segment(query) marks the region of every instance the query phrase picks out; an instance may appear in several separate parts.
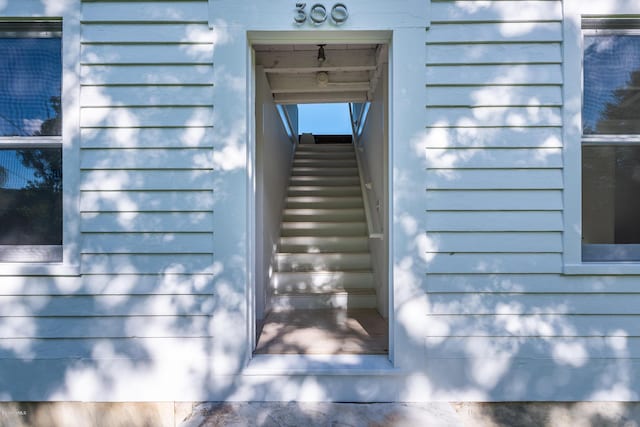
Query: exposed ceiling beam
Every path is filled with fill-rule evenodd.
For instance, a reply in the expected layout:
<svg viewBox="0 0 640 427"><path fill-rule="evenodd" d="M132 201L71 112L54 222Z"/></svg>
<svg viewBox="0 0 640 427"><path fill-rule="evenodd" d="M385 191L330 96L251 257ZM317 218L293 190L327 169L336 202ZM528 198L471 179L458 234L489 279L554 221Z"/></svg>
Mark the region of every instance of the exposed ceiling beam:
<svg viewBox="0 0 640 427"><path fill-rule="evenodd" d="M300 74L322 72L320 71L329 72L363 72L376 70L376 65L361 65L359 66L327 66L305 67L286 67L264 68L264 72L271 74Z"/></svg>
<svg viewBox="0 0 640 427"><path fill-rule="evenodd" d="M272 93L302 93L325 92L354 91L369 91L370 85L368 75L348 74L337 76L331 76L328 84L322 86L318 84L315 74L305 75L291 75L287 76L277 74L269 76L269 80Z"/></svg>
<svg viewBox="0 0 640 427"><path fill-rule="evenodd" d="M365 92L335 92L331 93L302 93L280 94L274 94L274 102L278 104L294 104L317 103L337 103L360 102L365 102L368 100Z"/></svg>
<svg viewBox="0 0 640 427"><path fill-rule="evenodd" d="M326 59L321 65L318 61L317 56L317 51L309 52L300 51L288 52L255 52L255 63L269 69L278 68L313 68L318 67L327 68L331 67L376 66L376 48L371 49L346 50L336 51L326 51Z"/></svg>

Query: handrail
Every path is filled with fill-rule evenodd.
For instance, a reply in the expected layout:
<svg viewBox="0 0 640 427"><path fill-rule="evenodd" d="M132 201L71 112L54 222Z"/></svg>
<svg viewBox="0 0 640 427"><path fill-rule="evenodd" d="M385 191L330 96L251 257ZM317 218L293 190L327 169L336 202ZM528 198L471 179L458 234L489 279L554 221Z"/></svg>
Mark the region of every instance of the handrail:
<svg viewBox="0 0 640 427"><path fill-rule="evenodd" d="M372 216L372 211L370 202L368 192L372 190L371 184L365 183L363 166L360 157L358 148L355 148L356 158L359 173L360 185L363 199L366 223L367 223L368 235L370 239L384 239L384 234L382 229L374 223Z"/></svg>
<svg viewBox="0 0 640 427"><path fill-rule="evenodd" d="M297 144L297 135L295 135L293 125L289 114L287 108L281 105L277 105L277 108L280 114L283 119L285 130L290 138L291 141L294 146Z"/></svg>
<svg viewBox="0 0 640 427"><path fill-rule="evenodd" d="M353 104L350 104L349 107L354 145L359 176L361 191L363 199L366 223L367 223L368 234L370 239L384 239L384 233L380 224L380 220L375 221L372 207L370 202L368 193L372 190L372 185L364 180L369 181L369 172L364 165L360 158L360 151L363 150L360 146L362 131L368 115L368 109L366 103L362 108L356 121L353 120Z"/></svg>

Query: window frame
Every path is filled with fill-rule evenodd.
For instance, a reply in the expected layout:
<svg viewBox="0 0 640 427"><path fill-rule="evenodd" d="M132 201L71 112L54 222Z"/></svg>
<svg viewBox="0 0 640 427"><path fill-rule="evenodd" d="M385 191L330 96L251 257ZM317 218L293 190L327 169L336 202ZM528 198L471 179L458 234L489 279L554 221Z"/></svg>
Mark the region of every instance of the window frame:
<svg viewBox="0 0 640 427"><path fill-rule="evenodd" d="M61 51L62 67L61 84L62 131L60 136L26 137L0 137L1 148L44 147L60 147L62 154L62 189L62 245L0 245L0 276L78 276L80 271L79 246L80 239L79 214L79 142L80 134L79 111L80 85L80 1L72 1L57 7L57 13L47 16L53 2L46 2L38 6L28 3L23 5L12 4L5 13L11 16L0 16L0 22L9 24L14 23L36 23L57 21L62 23L61 40L62 46Z"/></svg>
<svg viewBox="0 0 640 427"><path fill-rule="evenodd" d="M640 244L589 244L581 243L582 262L587 263L600 262L631 262L640 263ZM582 17L581 26L582 39L589 36L602 36L613 35L634 36L640 38L640 19ZM586 147L609 147L640 146L640 133L636 134L583 134L581 140L581 152ZM582 51L584 65L584 45ZM584 108L584 99L580 107ZM634 259L625 259L625 257L632 258Z"/></svg>
<svg viewBox="0 0 640 427"><path fill-rule="evenodd" d="M583 261L583 254L598 248L582 244L582 150L584 145L604 145L615 140L618 145L630 144L640 144L640 135L582 135L583 77L584 37L591 29L583 29L583 19L593 22L614 23L617 28L611 28L618 34L622 34L619 27L622 23L628 28L633 21L634 27L627 31L640 35L640 5L628 5L618 6L585 3L580 0L564 0L563 5L565 18L563 24L563 65L564 79L563 94L564 102L563 106L564 176L564 275L640 275L640 261L611 260L602 254L621 248L619 244L612 247L601 247L599 260ZM599 34L603 34L604 29L599 29Z"/></svg>

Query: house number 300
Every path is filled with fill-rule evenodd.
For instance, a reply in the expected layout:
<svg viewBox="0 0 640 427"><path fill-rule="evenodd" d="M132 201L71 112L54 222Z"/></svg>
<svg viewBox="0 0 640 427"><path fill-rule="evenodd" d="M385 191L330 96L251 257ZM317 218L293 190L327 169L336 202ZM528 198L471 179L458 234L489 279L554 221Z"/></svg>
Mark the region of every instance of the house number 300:
<svg viewBox="0 0 640 427"><path fill-rule="evenodd" d="M343 3L337 3L333 5L329 14L325 6L319 3L314 4L307 13L306 9L307 3L296 3L296 14L294 17L295 23L302 24L309 19L315 24L318 25L324 23L330 14L331 20L337 24L343 24L349 17L347 6Z"/></svg>

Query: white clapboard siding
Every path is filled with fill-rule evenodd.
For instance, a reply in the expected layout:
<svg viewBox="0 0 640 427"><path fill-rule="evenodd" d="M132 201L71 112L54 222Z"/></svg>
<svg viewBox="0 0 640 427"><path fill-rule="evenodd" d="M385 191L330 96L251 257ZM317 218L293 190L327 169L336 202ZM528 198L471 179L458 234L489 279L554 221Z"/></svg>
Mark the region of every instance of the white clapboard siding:
<svg viewBox="0 0 640 427"><path fill-rule="evenodd" d="M491 231L564 231L562 213L558 211L474 211L463 212L457 211L428 211L426 221L427 231L476 231L480 232Z"/></svg>
<svg viewBox="0 0 640 427"><path fill-rule="evenodd" d="M516 339L509 337L453 337L442 340L427 340L427 358L443 359L457 358L494 359L498 356L525 357L529 359L548 359L552 358L562 363L575 363L581 366L589 360L598 359L612 359L621 358L640 359L640 338L634 337L627 338L615 337L524 337L520 339ZM620 348L624 347L623 353Z"/></svg>
<svg viewBox="0 0 640 427"><path fill-rule="evenodd" d="M437 189L446 190L492 190L529 189L533 190L542 188L549 189L563 189L563 183L562 170L558 169L442 169L427 170L427 190Z"/></svg>
<svg viewBox="0 0 640 427"><path fill-rule="evenodd" d="M214 203L213 190L198 190L196 191L156 191L152 192L138 191L82 191L80 208L81 212L207 212L212 211Z"/></svg>
<svg viewBox="0 0 640 427"><path fill-rule="evenodd" d="M558 273L562 271L561 242L563 198L562 115L562 4L557 1L504 1L486 2L439 1L432 4L432 25L429 29L426 45L427 110L426 117L426 232L429 240L428 274L481 274Z"/></svg>
<svg viewBox="0 0 640 427"><path fill-rule="evenodd" d="M450 1L444 2L434 1L431 5L432 23L465 22L492 21L496 22L511 21L522 21L525 16L525 22L558 21L562 20L562 9L560 1L536 0L501 0L499 1L478 1L468 2L470 7L466 7L456 2Z"/></svg>
<svg viewBox="0 0 640 427"><path fill-rule="evenodd" d="M201 315L206 315L213 302L214 295L129 295L125 298L119 295L65 296L36 296L22 296L19 303L15 305L15 298L10 296L0 296L0 306L4 307L3 316L8 317L19 316L22 311L21 305L32 307L34 313L37 317L66 316L134 316ZM11 308L13 300L15 309Z"/></svg>
<svg viewBox="0 0 640 427"><path fill-rule="evenodd" d="M83 26L83 43L202 43L213 42L214 34L206 22L188 24L180 23L176 24L172 23L113 23L97 24L85 23Z"/></svg>
<svg viewBox="0 0 640 427"><path fill-rule="evenodd" d="M432 314L447 315L479 315L511 310L517 315L538 314L543 315L547 314L598 315L610 314L617 315L630 315L639 314L640 293L630 294L537 294L492 294L488 293L476 295L470 294L463 295L452 293L430 293L429 298L432 309Z"/></svg>
<svg viewBox="0 0 640 427"><path fill-rule="evenodd" d="M152 64L182 64L186 63L204 65L210 65L213 61L213 45L209 43L187 43L159 44L153 45L141 43L133 44L113 44L84 44L81 51L81 64L86 65L129 65Z"/></svg>
<svg viewBox="0 0 640 427"><path fill-rule="evenodd" d="M547 43L524 43L480 44L427 44L427 62L431 65L447 65L458 64L462 65L481 64L539 64L560 63L562 53L559 43L551 42Z"/></svg>
<svg viewBox="0 0 640 427"><path fill-rule="evenodd" d="M426 159L429 169L450 169L511 168L562 168L562 150L558 148L548 148L502 148L486 149L470 148L440 149L430 148L426 149Z"/></svg>
<svg viewBox="0 0 640 427"><path fill-rule="evenodd" d="M504 85L508 84L541 85L558 84L562 83L562 68L560 64L516 64L502 65L498 64L486 65L468 65L464 64L448 65L430 65L427 71L427 85Z"/></svg>
<svg viewBox="0 0 640 427"><path fill-rule="evenodd" d="M117 107L86 107L82 109L80 120L82 128L103 127L119 127L121 123L125 123L129 126L134 127L187 127L194 126L199 127L208 126L212 126L212 107Z"/></svg>
<svg viewBox="0 0 640 427"><path fill-rule="evenodd" d="M427 206L430 211L471 211L475 210L518 211L550 211L562 209L562 192L558 190L444 190L429 190L427 194Z"/></svg>
<svg viewBox="0 0 640 427"><path fill-rule="evenodd" d="M140 316L129 315L124 316L54 316L37 318L37 328L19 330L14 328L1 328L0 333L0 338L15 339L35 338L52 339L79 338L140 338L149 337L153 338L166 337L205 337L210 335L208 331L211 314L196 316L198 315L180 316L163 314L155 316L144 315ZM17 321L21 318L11 318Z"/></svg>
<svg viewBox="0 0 640 427"><path fill-rule="evenodd" d="M424 141L426 148L533 148L539 147L552 148L562 148L561 127L521 127L441 127L428 129Z"/></svg>
<svg viewBox="0 0 640 427"><path fill-rule="evenodd" d="M201 233L83 233L82 254L124 254L147 253L153 254L174 253L209 254L213 252L213 233Z"/></svg>
<svg viewBox="0 0 640 427"><path fill-rule="evenodd" d="M212 150L205 148L150 149L115 149L86 149L82 150L80 166L82 170L117 169L188 169L213 169L213 155Z"/></svg>
<svg viewBox="0 0 640 427"><path fill-rule="evenodd" d="M480 85L452 86L442 85L438 86L427 85L427 107L504 107L562 107L562 89L560 85L546 86L512 85Z"/></svg>
<svg viewBox="0 0 640 427"><path fill-rule="evenodd" d="M99 233L156 232L212 232L213 213L209 212L200 212L196 213L182 212L171 213L165 212L104 212L100 213L81 213L81 228L83 232Z"/></svg>
<svg viewBox="0 0 640 427"><path fill-rule="evenodd" d="M191 171L177 170L165 170L107 171L98 170L94 171L85 171L81 172L80 190L106 191L129 190L211 190L211 186L212 172L207 170L195 170Z"/></svg>
<svg viewBox="0 0 640 427"><path fill-rule="evenodd" d="M578 315L568 316L564 314L520 314L516 312L511 314L455 315L425 315L427 335L435 337L468 337L472 336L483 337L628 337L630 331L632 336L639 336L640 330L637 326L630 325L629 321L632 316L611 314L599 315Z"/></svg>
<svg viewBox="0 0 640 427"><path fill-rule="evenodd" d="M561 109L557 107L543 107L534 105L527 107L474 107L470 108L452 107L447 108L437 107L432 107L427 110L427 127L444 127L457 126L466 127L533 126L560 126L562 122Z"/></svg>
<svg viewBox="0 0 640 427"><path fill-rule="evenodd" d="M203 147L212 148L213 144L212 127L167 128L132 128L123 126L116 128L87 128L81 130L82 148L168 148L191 147Z"/></svg>
<svg viewBox="0 0 640 427"><path fill-rule="evenodd" d="M562 256L558 253L493 253L487 252L482 254L476 253L445 253L428 254L427 272L440 274L449 273L487 274L494 273L515 273L519 274L526 273L534 274L545 273L562 273Z"/></svg>
<svg viewBox="0 0 640 427"><path fill-rule="evenodd" d="M82 277L73 277L64 279L65 286L60 286L60 281L53 281L48 277L37 276L25 277L16 277L6 283L0 288L0 295L70 295L69 289L73 289L73 295L168 295L212 294L214 290L214 284L213 275L207 274L175 272L171 274L152 274L86 275Z"/></svg>
<svg viewBox="0 0 640 427"><path fill-rule="evenodd" d="M126 354L138 361L144 360L154 356L165 354L171 354L171 360L193 360L194 350L204 352L213 345L213 339L209 337L195 337L165 338L159 337L141 338L137 337L121 338L108 337L108 339L100 338L87 338L82 340L66 339L51 340L41 338L29 339L30 348L38 352L38 360L69 359L82 359L89 360L93 358L110 357L114 352L118 354ZM19 347L25 341L17 339L2 339L6 349ZM0 348L0 359L12 358L11 351Z"/></svg>
<svg viewBox="0 0 640 427"><path fill-rule="evenodd" d="M129 254L99 255L91 254L81 256L81 270L83 274L142 274L163 273L168 274L177 272L190 273L212 273L213 254Z"/></svg>
<svg viewBox="0 0 640 427"><path fill-rule="evenodd" d="M81 104L86 107L150 107L154 106L199 107L210 107L214 88L210 85L193 85L190 86L83 86L81 90Z"/></svg>
<svg viewBox="0 0 640 427"><path fill-rule="evenodd" d="M202 23L206 22L208 15L207 3L202 1L162 1L160 6L158 2L140 1L127 1L125 2L84 2L82 5L82 18L84 23L97 22L105 23L108 22L126 22L130 21L141 22L187 22Z"/></svg>
<svg viewBox="0 0 640 427"><path fill-rule="evenodd" d="M474 232L431 232L427 234L430 242L430 253L453 253L457 252L476 253L492 252L497 253L560 253L562 249L562 234L557 232L486 232L482 233Z"/></svg>
<svg viewBox="0 0 640 427"><path fill-rule="evenodd" d="M560 42L562 39L562 26L560 22L532 22L528 23L518 22L502 23L504 22L490 23L481 23L474 23L435 25L431 26L428 33L428 43L460 43L465 42L469 43L514 42Z"/></svg>
<svg viewBox="0 0 640 427"><path fill-rule="evenodd" d="M149 65L81 65L81 76L83 85L198 85L211 84L213 65L186 64L176 65L162 65L153 64Z"/></svg>
<svg viewBox="0 0 640 427"><path fill-rule="evenodd" d="M503 274L484 275L466 274L434 274L429 276L427 286L428 292L446 292L479 294L480 293L555 293L561 292L572 293L639 293L637 277L627 276L612 277L608 276L598 276L590 277L586 280L579 276L563 276L548 274L525 275Z"/></svg>

